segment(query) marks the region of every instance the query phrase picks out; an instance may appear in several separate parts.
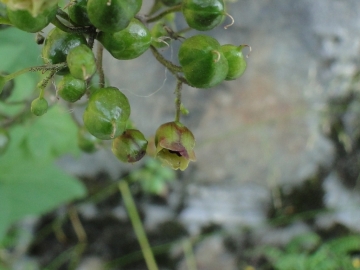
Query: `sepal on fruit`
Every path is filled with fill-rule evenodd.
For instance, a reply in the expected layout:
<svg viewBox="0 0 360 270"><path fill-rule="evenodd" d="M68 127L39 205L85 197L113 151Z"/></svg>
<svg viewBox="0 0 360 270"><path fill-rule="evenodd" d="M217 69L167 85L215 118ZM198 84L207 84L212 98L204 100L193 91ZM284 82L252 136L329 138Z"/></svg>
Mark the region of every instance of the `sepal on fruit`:
<svg viewBox="0 0 360 270"><path fill-rule="evenodd" d="M195 139L191 131L185 126L179 122L175 121L173 122L169 122L162 125L157 129L155 136L156 157L165 165L169 166L175 170L179 169L183 171L187 168L190 161L196 161L194 149L195 143Z"/></svg>
<svg viewBox="0 0 360 270"><path fill-rule="evenodd" d="M121 135L117 137L113 140L112 147L112 151L115 156L120 160L124 162L133 163L138 161L143 158L146 153L148 142L140 131L135 129L128 129Z"/></svg>

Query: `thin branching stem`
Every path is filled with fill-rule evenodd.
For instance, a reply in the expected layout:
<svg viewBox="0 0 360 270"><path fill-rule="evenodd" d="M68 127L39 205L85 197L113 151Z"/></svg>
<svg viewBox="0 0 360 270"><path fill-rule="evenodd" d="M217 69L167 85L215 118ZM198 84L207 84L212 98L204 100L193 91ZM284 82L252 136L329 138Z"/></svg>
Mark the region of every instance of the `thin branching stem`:
<svg viewBox="0 0 360 270"><path fill-rule="evenodd" d="M159 20L168 14L175 12L177 12L181 11L181 9L182 5L180 4L181 5L177 5L169 8L157 15L146 20L147 23L150 23L155 22Z"/></svg>
<svg viewBox="0 0 360 270"><path fill-rule="evenodd" d="M122 180L119 184L119 188L126 208L136 235L139 243L146 263L149 270L159 270L157 265L152 251L144 229L138 212L134 201L132 196L128 185L126 181Z"/></svg>
<svg viewBox="0 0 360 270"><path fill-rule="evenodd" d="M179 80L178 79L176 86L175 93L176 97L175 102L176 112L175 117L175 121L178 122L180 121L181 109L181 98L182 82Z"/></svg>
<svg viewBox="0 0 360 270"><path fill-rule="evenodd" d="M101 88L105 86L105 77L103 67L103 49L104 49L103 45L99 42L97 44L96 61L97 69L99 76L99 87Z"/></svg>

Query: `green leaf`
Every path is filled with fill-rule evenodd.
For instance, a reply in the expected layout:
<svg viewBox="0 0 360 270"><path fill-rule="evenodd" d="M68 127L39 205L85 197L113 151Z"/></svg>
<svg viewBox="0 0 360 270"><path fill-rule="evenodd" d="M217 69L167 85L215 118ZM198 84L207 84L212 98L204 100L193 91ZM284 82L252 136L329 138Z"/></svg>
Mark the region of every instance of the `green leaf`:
<svg viewBox="0 0 360 270"><path fill-rule="evenodd" d="M0 240L2 239L8 228L12 223L28 215L35 215L43 213L71 200L84 196L86 192L84 187L78 180L73 177L68 175L53 164L56 156L71 151L74 144L76 144L76 128L69 115L69 114L56 107L49 111L48 118L44 117L39 117L28 127L24 125L13 127L10 131L10 145L4 155L0 156Z"/></svg>
<svg viewBox="0 0 360 270"><path fill-rule="evenodd" d="M34 117L35 121L28 121L25 125L24 123L23 131L26 135L23 142L27 149L30 155L37 159L47 160L47 159L60 156L67 153L78 154L80 150L77 145L77 132L78 128L72 119L68 110L61 106L54 106L45 114L39 117Z"/></svg>
<svg viewBox="0 0 360 270"><path fill-rule="evenodd" d="M27 215L35 215L43 213L52 209L60 204L85 195L85 190L82 184L76 179L68 175L54 165L53 162L40 162L36 159L30 159L19 151L15 154L6 154L0 158L0 169L1 173L0 178L0 239L3 237L8 227L14 222Z"/></svg>

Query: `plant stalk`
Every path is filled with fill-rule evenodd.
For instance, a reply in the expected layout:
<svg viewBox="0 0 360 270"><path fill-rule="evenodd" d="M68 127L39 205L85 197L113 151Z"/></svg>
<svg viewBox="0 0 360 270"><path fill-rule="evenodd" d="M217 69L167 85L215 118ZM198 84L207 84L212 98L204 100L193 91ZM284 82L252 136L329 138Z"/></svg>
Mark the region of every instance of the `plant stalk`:
<svg viewBox="0 0 360 270"><path fill-rule="evenodd" d="M154 256L149 243L144 229L140 218L134 201L128 186L127 181L121 180L119 184L119 188L123 198L125 206L128 212L131 222L139 243L146 263L149 270L158 270L158 267L154 258Z"/></svg>

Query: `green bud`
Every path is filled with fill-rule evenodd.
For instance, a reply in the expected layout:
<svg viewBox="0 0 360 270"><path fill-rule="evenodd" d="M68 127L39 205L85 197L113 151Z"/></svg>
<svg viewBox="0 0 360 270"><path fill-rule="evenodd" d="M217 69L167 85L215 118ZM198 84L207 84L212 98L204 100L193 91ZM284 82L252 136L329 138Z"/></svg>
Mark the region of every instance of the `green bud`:
<svg viewBox="0 0 360 270"><path fill-rule="evenodd" d="M46 99L42 98L39 97L39 98L34 99L31 104L31 111L34 115L39 116L40 116L46 113L48 108L48 101L47 103Z"/></svg>
<svg viewBox="0 0 360 270"><path fill-rule="evenodd" d="M132 163L138 161L143 158L146 153L148 142L145 138L143 134L138 130L132 129L127 129L124 133L113 140L112 147L112 151L116 157L120 160L124 162Z"/></svg>
<svg viewBox="0 0 360 270"><path fill-rule="evenodd" d="M157 130L155 135L156 157L165 165L169 166L175 170L179 169L183 171L187 168L190 161L196 161L195 152L194 154L195 139L191 131L180 122L169 122L160 126Z"/></svg>

